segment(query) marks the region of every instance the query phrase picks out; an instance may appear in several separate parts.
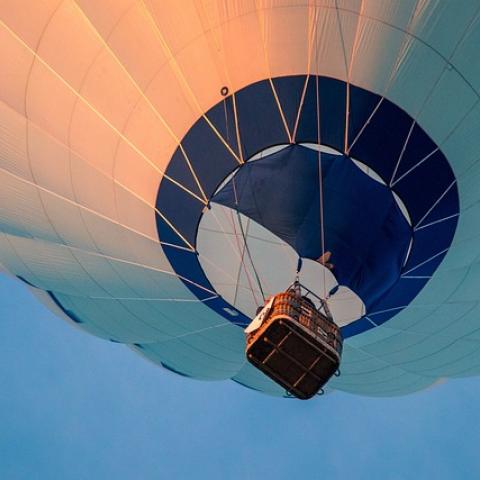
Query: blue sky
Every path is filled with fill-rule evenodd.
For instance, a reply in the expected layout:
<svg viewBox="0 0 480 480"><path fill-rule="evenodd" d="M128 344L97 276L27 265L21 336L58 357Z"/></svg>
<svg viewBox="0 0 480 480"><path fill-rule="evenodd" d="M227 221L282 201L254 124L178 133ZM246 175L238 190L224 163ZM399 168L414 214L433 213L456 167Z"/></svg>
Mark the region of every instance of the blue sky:
<svg viewBox="0 0 480 480"><path fill-rule="evenodd" d="M415 395L389 399L374 399L339 393L307 402L269 398L243 388L231 382L198 382L173 375L155 366L121 345L103 341L76 330L51 314L33 298L23 285L1 276L0 286L0 479L63 479L271 479L313 478L340 479L443 479L480 477L480 424L478 418L480 399L480 378L452 381Z"/></svg>

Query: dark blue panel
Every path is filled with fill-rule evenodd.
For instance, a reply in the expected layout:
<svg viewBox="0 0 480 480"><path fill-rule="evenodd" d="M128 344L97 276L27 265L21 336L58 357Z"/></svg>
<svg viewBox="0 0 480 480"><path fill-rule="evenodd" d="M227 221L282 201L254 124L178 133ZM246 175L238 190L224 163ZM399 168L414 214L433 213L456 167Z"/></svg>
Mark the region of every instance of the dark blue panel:
<svg viewBox="0 0 480 480"><path fill-rule="evenodd" d="M296 76L280 77L272 80L285 118L291 134L293 133L298 112L300 106L302 94L306 81L305 76L301 75L302 76Z"/></svg>
<svg viewBox="0 0 480 480"><path fill-rule="evenodd" d="M416 165L429 155L433 153L437 148L436 145L417 124L415 124L410 134L409 139L405 138L405 147L392 182L401 177L406 172Z"/></svg>
<svg viewBox="0 0 480 480"><path fill-rule="evenodd" d="M297 133L297 141L298 143L300 138L302 142L318 143L318 139L321 134L318 130L318 126L320 123L318 120L318 112L320 111L317 107L316 80L315 77L309 77L303 105L302 106ZM336 116L338 126L340 127L342 122L337 120L341 115L341 110ZM338 150L341 145L330 145Z"/></svg>
<svg viewBox="0 0 480 480"><path fill-rule="evenodd" d="M426 217L417 225L418 227L425 226L431 223L436 222L440 220L445 221L447 218L449 222L456 222L456 220L448 217L457 216L459 212L456 210L456 206L458 203L458 193L455 188L451 188L444 197L440 200Z"/></svg>
<svg viewBox="0 0 480 480"><path fill-rule="evenodd" d="M180 248L188 248L185 242L168 224L161 216L157 214L156 219L156 224L159 238L162 243L167 244L178 246Z"/></svg>
<svg viewBox="0 0 480 480"><path fill-rule="evenodd" d="M341 327L341 332L343 337L346 338L362 333L375 327L374 325L365 318L362 318L348 325Z"/></svg>
<svg viewBox="0 0 480 480"><path fill-rule="evenodd" d="M377 313L374 312L369 314L368 317L376 326L381 325L387 321L400 312L404 308L399 308L397 309L389 310L385 311L381 311Z"/></svg>
<svg viewBox="0 0 480 480"><path fill-rule="evenodd" d="M350 101L349 130L348 143L350 147L354 143L356 138L363 134L361 132L367 124L368 121L372 114L376 114L375 109L380 106L381 97L370 92L350 85Z"/></svg>
<svg viewBox="0 0 480 480"><path fill-rule="evenodd" d="M400 278L390 290L371 307L371 311L366 313L367 315L378 312L389 311L384 313L382 317L375 315L372 319L376 324L380 324L382 319L385 321L400 312L402 310L398 307L405 307L415 298L428 281L428 279L416 278Z"/></svg>
<svg viewBox="0 0 480 480"><path fill-rule="evenodd" d="M196 182L194 177L185 157L180 148L177 148L172 158L172 167L169 169L168 176L172 179L176 181L196 195L202 198L202 195L197 182Z"/></svg>
<svg viewBox="0 0 480 480"><path fill-rule="evenodd" d="M213 197L211 201L236 209L236 201L238 200L238 210L278 235L294 248L300 248L302 255L317 258L320 254L321 250L318 227L319 220L318 169L317 153L301 146L293 146L255 162L248 163ZM308 223L305 229L308 232L315 232L312 237L298 239L303 245L297 245L297 235L304 222ZM309 219L306 214L311 207L317 214ZM303 162L297 152L305 151L307 161ZM333 157L329 155L329 164ZM313 180L306 183L306 179Z"/></svg>
<svg viewBox="0 0 480 480"><path fill-rule="evenodd" d="M388 183L393 173L397 161L400 156L402 149L412 124L412 120L407 114L391 103L384 100L350 151L350 157L359 159L372 168ZM351 92L352 106L355 102L355 99L358 89L352 87ZM349 116L356 117L356 112L352 109Z"/></svg>
<svg viewBox="0 0 480 480"><path fill-rule="evenodd" d="M299 143L303 142L318 143L319 138L321 144L330 146L341 152L344 150L344 140L346 105L346 87L345 83L335 79L324 77L318 77L318 86L319 100L317 105L317 78L312 75L309 79L304 102L301 113L296 141ZM320 111L320 122L318 122L317 111ZM320 135L319 135L317 121L320 126Z"/></svg>
<svg viewBox="0 0 480 480"><path fill-rule="evenodd" d="M439 253L439 254L430 259L416 268L410 272L403 274L407 277L431 277L442 262L447 252Z"/></svg>
<svg viewBox="0 0 480 480"><path fill-rule="evenodd" d="M413 225L416 225L428 212L455 180L451 171L449 168L440 168L444 160L443 154L438 151L409 174L394 184L393 189L402 199L414 197L414 201L409 202L408 209ZM451 212L458 211L454 200L451 207Z"/></svg>
<svg viewBox="0 0 480 480"><path fill-rule="evenodd" d="M335 79L323 77L318 77L318 89L320 96L320 143L334 148L341 152L344 152L345 125L346 111L346 83ZM316 100L316 82L314 77L309 83L309 99L313 96ZM315 113L314 118L317 118Z"/></svg>
<svg viewBox="0 0 480 480"><path fill-rule="evenodd" d="M203 189L208 196L212 194L225 177L225 171L232 171L239 166L238 162L233 155L227 148L224 142L218 136L204 118L201 118L184 138L182 144ZM170 165L166 173L170 173ZM216 168L211 168L213 163Z"/></svg>
<svg viewBox="0 0 480 480"><path fill-rule="evenodd" d="M168 201L157 202L157 208L160 213L165 216L169 223L174 226L175 230L159 215L156 216L157 225L160 241L187 248L188 246L176 232L179 232L192 246L195 242L197 229L197 224L192 222L192 212L196 213L197 218L199 218L204 207L200 201L170 182L164 181L162 192L164 198L176 199L175 203ZM182 205L181 210L176 206Z"/></svg>
<svg viewBox="0 0 480 480"><path fill-rule="evenodd" d="M279 109L274 97L270 83L267 81L256 83L240 91L236 95L236 102L241 141L245 158L249 158L258 152L264 149L265 144L270 145L289 143L289 139L282 122Z"/></svg>
<svg viewBox="0 0 480 480"><path fill-rule="evenodd" d="M422 267L414 270L410 275L432 275L445 255L436 255L449 249L451 242L450 233L455 226L457 219L455 218L450 221L437 223L426 228L416 231L414 235L414 242L415 248L412 249L407 262L403 270L404 272L408 272L413 268L422 265Z"/></svg>
<svg viewBox="0 0 480 480"><path fill-rule="evenodd" d="M362 298L367 308L389 289L399 276L407 251L411 236L411 229L399 209L389 189L373 180L363 173L351 162L344 158L343 162L336 162L324 181L324 189L325 203L324 207L326 250L339 252L331 260L336 266L334 273L341 284L347 285Z"/></svg>
<svg viewBox="0 0 480 480"><path fill-rule="evenodd" d="M208 111L206 115L209 120L214 126L233 151L240 157L240 152L238 147L236 131L235 117L235 113L232 96L228 96L221 102Z"/></svg>

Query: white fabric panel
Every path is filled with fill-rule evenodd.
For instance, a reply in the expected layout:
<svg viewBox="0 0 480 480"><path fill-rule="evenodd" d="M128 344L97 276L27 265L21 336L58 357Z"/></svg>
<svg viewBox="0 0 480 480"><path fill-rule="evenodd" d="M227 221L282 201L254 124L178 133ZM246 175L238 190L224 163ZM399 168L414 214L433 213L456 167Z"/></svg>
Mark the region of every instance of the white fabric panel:
<svg viewBox="0 0 480 480"><path fill-rule="evenodd" d="M95 253L69 248L65 245L48 243L42 241L9 236L9 240L14 247L17 255L32 273L35 279L26 278L32 283L40 288L58 292L97 297L115 297L192 299L192 295L174 275L149 267L110 257L103 257ZM5 253L5 263L11 271L15 272L7 249ZM0 251L3 259L4 252Z"/></svg>
<svg viewBox="0 0 480 480"><path fill-rule="evenodd" d="M61 2L51 18L38 43L29 43L29 46L67 82L76 90L80 90L84 79L94 59L99 53L102 47L95 34L88 26L83 17L79 13L75 2L69 0ZM61 41L62 48L57 47Z"/></svg>
<svg viewBox="0 0 480 480"><path fill-rule="evenodd" d="M471 17L471 22L469 27L465 32L461 40L451 58L451 62L462 74L469 83L477 90L480 88L480 72L478 62L477 60L478 56L476 49L480 40L480 32L479 28L480 24L480 19L477 11L476 15ZM470 7L474 6L476 2L471 2Z"/></svg>
<svg viewBox="0 0 480 480"><path fill-rule="evenodd" d="M71 176L71 164L75 162L86 162L69 149L68 145L62 143L31 121L28 121L26 131L27 133L26 144L28 140L28 153L29 165L36 184L41 186L48 191L53 192L65 198L73 201L75 198L72 185ZM23 178L29 179L29 177L22 175Z"/></svg>
<svg viewBox="0 0 480 480"><path fill-rule="evenodd" d="M450 364L456 361L460 361L466 357L478 351L480 347L480 342L458 340L454 342L450 339L450 344L443 345L441 349L435 352L424 351L422 356L412 359L412 361L402 363L402 368L418 373L424 376L435 378L448 374Z"/></svg>
<svg viewBox="0 0 480 480"><path fill-rule="evenodd" d="M442 57L434 53L430 47L412 37L409 36L402 49L402 55L400 59L386 97L402 108L414 118L416 118L422 108L423 104L430 94L433 87L445 68L445 62ZM429 126L421 125L424 128Z"/></svg>
<svg viewBox="0 0 480 480"><path fill-rule="evenodd" d="M409 26L412 21L419 0L403 0L400 2L393 2L389 0L363 0L361 3L361 8L357 9L367 18L371 18L380 23L392 25L399 30L408 30ZM380 57L380 64L383 57Z"/></svg>
<svg viewBox="0 0 480 480"><path fill-rule="evenodd" d="M442 365L429 371L433 375L438 375L439 370L446 376L450 378L455 378L478 375L480 372L480 348L475 349L472 353L466 354L457 360L448 360L447 364Z"/></svg>
<svg viewBox="0 0 480 480"><path fill-rule="evenodd" d="M97 251L96 245L93 241L89 232L85 227L82 215L85 215L80 206L75 203L67 201L63 198L41 191L42 202L48 214L48 218L55 229L62 234L62 241L60 242L73 247L89 251Z"/></svg>
<svg viewBox="0 0 480 480"><path fill-rule="evenodd" d="M107 220L89 211L82 211L83 225L95 241L96 249L106 255L135 262L141 255L140 248L144 245L150 245L150 251L156 244L157 250L156 254L148 258L143 264L164 270L173 271L167 263L158 243L155 239L147 236L141 232L135 230L129 226Z"/></svg>
<svg viewBox="0 0 480 480"><path fill-rule="evenodd" d="M471 27L472 21L478 20L479 6L477 2L466 2L461 5L451 2L445 2L441 0L429 0L417 14L409 29L412 34L420 38L432 48L437 51L446 58L449 58L457 48L458 43L463 40L466 30Z"/></svg>
<svg viewBox="0 0 480 480"><path fill-rule="evenodd" d="M466 268L461 268L453 270L445 271L440 267L429 282L428 288L424 288L418 295L411 304L412 307L416 305L439 305L444 299L448 299L462 283L466 272Z"/></svg>
<svg viewBox="0 0 480 480"><path fill-rule="evenodd" d="M389 327L384 325L380 325L365 332L363 334L354 336L344 340L344 346L351 347L353 348L348 348L344 347L342 363L349 363L351 360L352 349L360 349L369 344L381 341L386 338L388 338L398 333L398 330Z"/></svg>
<svg viewBox="0 0 480 480"><path fill-rule="evenodd" d="M30 290L37 299L45 306L57 316L68 323L70 325L80 330L99 337L107 339L109 338L107 333L101 328L91 323L84 323L80 325L74 321L67 315L59 307L48 293L36 288L29 287ZM65 303L63 304L65 308L71 308L75 307L67 300L69 299L64 297L63 299Z"/></svg>
<svg viewBox="0 0 480 480"><path fill-rule="evenodd" d="M72 188L73 188L75 201L79 203L87 208L97 212L101 215L114 220L118 221L115 202L115 186L110 175L108 176L99 171L91 165L86 162L78 161L72 161L70 164Z"/></svg>
<svg viewBox="0 0 480 480"><path fill-rule="evenodd" d="M352 13L343 11L339 12L332 8L324 9L320 8L318 11L318 21L314 40L316 47L313 54L315 59L312 63L311 72L315 74L319 74L344 79L346 80L349 66L349 59L351 58L355 33L353 27L356 23L358 17Z"/></svg>
<svg viewBox="0 0 480 480"><path fill-rule="evenodd" d="M98 111L105 117L106 117L116 130L121 131L130 112L141 94L139 90L129 76L109 50L105 48L97 57L91 66L81 88L81 93L89 103L93 104Z"/></svg>
<svg viewBox="0 0 480 480"><path fill-rule="evenodd" d="M399 376L390 378L383 381L377 382L358 384L349 385L345 384L341 384L341 390L348 392L370 396L383 396L387 397L400 395L404 395L424 389L432 385L436 381L431 378L421 376L408 373L403 373ZM336 379L332 380L332 386L336 385L335 381Z"/></svg>
<svg viewBox="0 0 480 480"><path fill-rule="evenodd" d="M480 181L480 162L478 158L467 171L466 173L457 177L458 185L459 188L462 192L462 203L461 208L462 212L469 208L474 207L478 200L477 195L478 189L478 185Z"/></svg>
<svg viewBox="0 0 480 480"><path fill-rule="evenodd" d="M0 190L0 223L3 231L16 235L28 237L33 236L49 241L57 242L61 241L59 235L52 227L46 214L39 194L36 185L29 181L24 181L19 177L0 169L0 184L2 187Z"/></svg>
<svg viewBox="0 0 480 480"><path fill-rule="evenodd" d="M26 0L4 0L2 3L1 17L3 22L11 28L25 42L33 48L39 43L46 29L57 10L62 4L62 0L44 0L33 3Z"/></svg>
<svg viewBox="0 0 480 480"><path fill-rule="evenodd" d="M49 134L53 136L63 143L68 143L69 139L69 126L72 111L78 98L68 86L55 72L39 59L35 58L30 72L25 102L26 106L26 115L34 124L43 129ZM55 96L53 99L46 93L55 91ZM89 126L85 125L86 130L90 130ZM81 155L84 153L79 149Z"/></svg>
<svg viewBox="0 0 480 480"><path fill-rule="evenodd" d="M350 392L374 396L388 396L409 393L425 387L433 383L432 379L420 376L406 371L400 366L393 366L382 359L357 348L353 349L345 344L345 357L342 363L341 376L333 378L329 384L329 386Z"/></svg>
<svg viewBox="0 0 480 480"><path fill-rule="evenodd" d="M140 146L144 157L140 156L124 142L119 142L115 156L116 160L114 169L115 177L121 184L134 191L143 198L152 203L155 201L161 174L166 169L167 163L178 145L175 122L160 110L161 106L146 102L144 98L140 97L138 102L132 110L123 130L125 136L135 145ZM180 111L180 104L172 99L172 109Z"/></svg>
<svg viewBox="0 0 480 480"><path fill-rule="evenodd" d="M478 161L479 157L476 140L477 135L480 130L480 104L477 104L465 117L462 122L458 125L448 138L444 142L442 146L442 150L452 164L457 174L460 178L467 174L468 170L474 163Z"/></svg>
<svg viewBox="0 0 480 480"><path fill-rule="evenodd" d="M238 371L245 361L243 347L243 341L238 343L238 350L223 349L218 342L212 342L206 334L196 334L166 341L156 344L143 345L140 352L156 362L160 361L165 362L176 370L186 375L204 379L217 380L230 378ZM243 335L242 330L232 325L226 325L216 330L224 329L231 331L235 331L235 335Z"/></svg>
<svg viewBox="0 0 480 480"><path fill-rule="evenodd" d="M268 76L273 77L282 75L287 63L294 71L307 71L312 60L312 43L311 39L314 26L314 19L305 14L305 5L289 5L282 8L260 8L255 12L257 19L257 28L260 32L261 42L257 47L263 54ZM310 52L310 60L308 57Z"/></svg>
<svg viewBox="0 0 480 480"><path fill-rule="evenodd" d="M107 37L121 20L138 1L136 0L106 0L99 2L96 0L77 0L76 2L78 6L95 26L96 30L103 36Z"/></svg>
<svg viewBox="0 0 480 480"><path fill-rule="evenodd" d="M220 66L219 69L226 79L224 83L228 84L231 91L236 91L249 84L252 78L268 78L264 53L263 54L261 32L258 26L258 19L254 10L239 17L233 17L221 27L210 26L210 21L204 20L207 39L210 45L214 45L219 55L217 62ZM209 51L215 51L212 47ZM244 68L247 63L248 69Z"/></svg>
<svg viewBox="0 0 480 480"><path fill-rule="evenodd" d="M25 279L39 288L46 290L69 292L80 292L88 294L98 294L99 286L85 272L67 248L42 241L10 236L8 240L16 253L28 270ZM10 271L16 273L8 253L3 248L0 252L2 260ZM7 235L3 238L7 241Z"/></svg>
<svg viewBox="0 0 480 480"><path fill-rule="evenodd" d="M0 57L8 63L9 68L6 68L7 63L5 63L2 74L0 78L0 97L3 102L21 114L25 114L25 92L27 85L27 81L33 59L32 53L20 42L16 39L5 23L9 24L9 14L15 2L11 0L9 8L4 8L2 3L2 23L0 23ZM35 28L26 17L20 14L17 18L24 21L26 27L32 29L32 33L43 27L39 21Z"/></svg>
<svg viewBox="0 0 480 480"><path fill-rule="evenodd" d="M454 71L447 68L441 75L435 87L419 115L418 120L419 125L424 128L428 126L428 132L432 139L441 147L448 137L470 111L478 101L478 94ZM455 161L452 162L455 168Z"/></svg>
<svg viewBox="0 0 480 480"><path fill-rule="evenodd" d="M67 304L71 304L73 311L77 312L80 319L87 325L91 323L102 328L106 334L102 336L126 343L144 343L148 344L166 340L179 339L186 343L195 345L196 342L206 342L206 351L211 350L213 356L216 352L221 356L228 358L234 354L236 359L239 351L243 349L243 333L241 329L210 313L207 308L201 305L198 301L183 302L159 298L143 299L128 298L119 300L91 298L60 294L56 296ZM234 347L229 346L233 343Z"/></svg>
<svg viewBox="0 0 480 480"><path fill-rule="evenodd" d="M395 335L378 343L369 345L363 348L368 353L377 356L381 355L381 359L391 365L398 365L409 371L409 365L414 362L429 356L437 354L450 346L456 340L448 335L435 334L430 336L426 335L410 334L407 332ZM412 371L416 371L415 367L413 367Z"/></svg>
<svg viewBox="0 0 480 480"><path fill-rule="evenodd" d="M1 99L0 104L0 168L31 181L32 177L29 161L29 155L27 155L26 138L27 124L26 119Z"/></svg>
<svg viewBox="0 0 480 480"><path fill-rule="evenodd" d="M369 365L368 371L364 372L355 372L353 375L343 370L340 377L331 382L334 388L342 387L340 388L354 388L357 386L363 387L368 384L374 386L386 382L392 382L406 374L404 370L378 362L382 366L376 369Z"/></svg>
<svg viewBox="0 0 480 480"><path fill-rule="evenodd" d="M349 62L351 73L351 82L361 87L370 89L376 92L388 94L397 65L407 39L405 32L394 28L390 24L381 23L369 17L361 17L358 25L357 40L355 44L355 50Z"/></svg>
<svg viewBox="0 0 480 480"><path fill-rule="evenodd" d="M476 306L476 302L454 302L427 306L416 305L405 312L400 313L384 326L388 329L408 329L407 333L417 333L421 335L432 335L436 332L442 334L445 329L452 325L455 325L457 321L470 313Z"/></svg>
<svg viewBox="0 0 480 480"><path fill-rule="evenodd" d="M3 232L0 235L0 251L2 266L4 268L13 276L19 276L34 285L41 285L40 279L36 277L28 265L26 265L22 259L17 253L13 241L11 241L11 236Z"/></svg>
<svg viewBox="0 0 480 480"><path fill-rule="evenodd" d="M74 296L69 296L68 299L71 303L72 309L76 314L84 323L79 324L82 327L91 325L102 331L101 337L124 343L131 343L161 341L170 337L162 323L163 319L159 313L153 314L151 310L145 315L146 308L139 305L141 310L139 316L135 310L136 305L125 305L123 301L111 300L103 300ZM63 303L66 299L62 293L55 296ZM138 304L142 302L135 302Z"/></svg>

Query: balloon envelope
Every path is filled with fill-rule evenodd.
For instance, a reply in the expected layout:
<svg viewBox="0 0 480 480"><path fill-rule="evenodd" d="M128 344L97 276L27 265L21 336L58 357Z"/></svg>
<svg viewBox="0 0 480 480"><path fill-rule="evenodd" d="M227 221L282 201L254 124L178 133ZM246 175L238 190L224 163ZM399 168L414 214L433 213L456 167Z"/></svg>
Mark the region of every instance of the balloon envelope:
<svg viewBox="0 0 480 480"><path fill-rule="evenodd" d="M345 337L341 376L330 381L328 388L375 396L406 394L429 386L444 378L475 375L480 372L479 274L480 234L480 123L478 46L480 38L480 3L424 1L335 0L318 2L273 1L75 0L34 2L7 0L0 5L0 261L5 270L25 282L50 309L77 327L110 341L121 342L163 367L180 375L207 380L231 379L254 390L282 396L285 392L244 361L244 329L265 296L286 288L295 274L298 257L304 258L301 279L320 295L331 293L331 307ZM312 261L331 250L332 271Z"/></svg>

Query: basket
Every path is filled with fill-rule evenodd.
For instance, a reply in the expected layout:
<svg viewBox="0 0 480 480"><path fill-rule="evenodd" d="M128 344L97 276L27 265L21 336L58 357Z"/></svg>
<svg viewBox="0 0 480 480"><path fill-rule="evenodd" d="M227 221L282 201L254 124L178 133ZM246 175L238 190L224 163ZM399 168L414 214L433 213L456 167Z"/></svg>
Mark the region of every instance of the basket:
<svg viewBox="0 0 480 480"><path fill-rule="evenodd" d="M264 316L260 327L247 335L246 355L249 362L287 390L291 394L301 399L308 399L314 396L339 369L343 341L339 327L328 317L320 312L308 298L300 296L292 290L275 295L268 311Z"/></svg>

